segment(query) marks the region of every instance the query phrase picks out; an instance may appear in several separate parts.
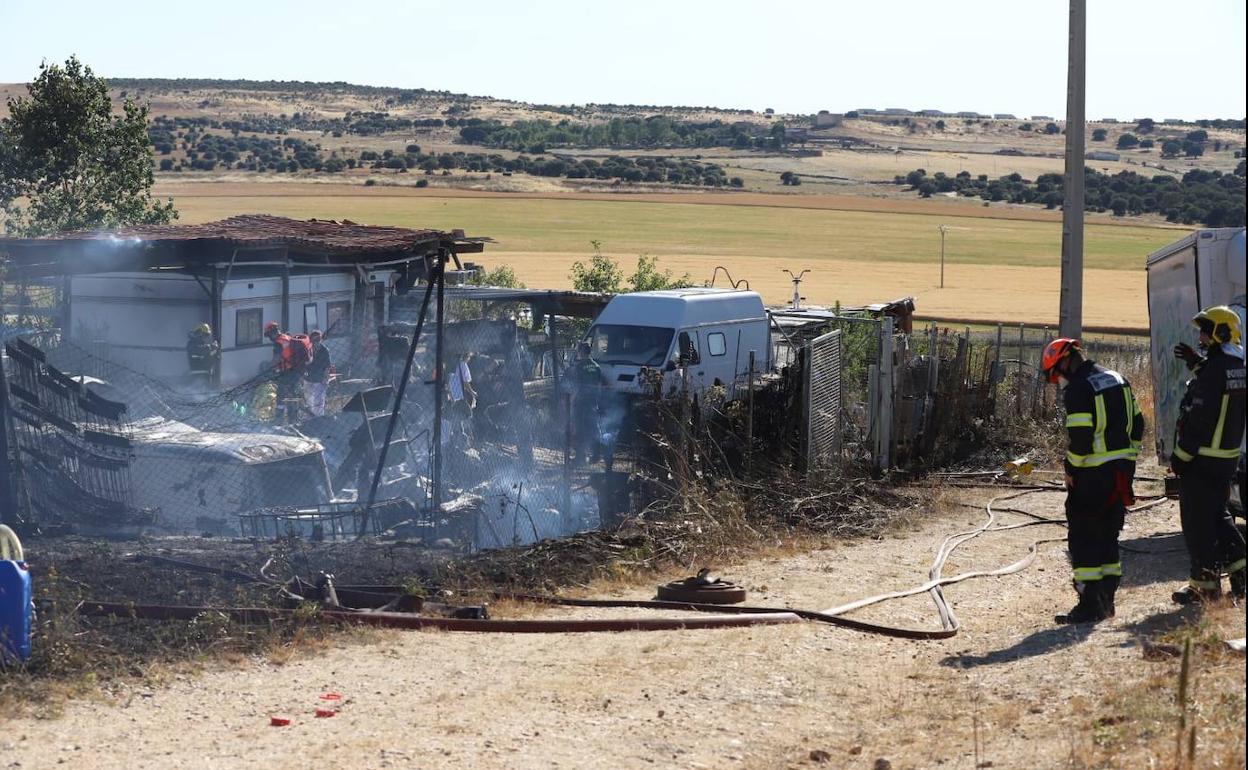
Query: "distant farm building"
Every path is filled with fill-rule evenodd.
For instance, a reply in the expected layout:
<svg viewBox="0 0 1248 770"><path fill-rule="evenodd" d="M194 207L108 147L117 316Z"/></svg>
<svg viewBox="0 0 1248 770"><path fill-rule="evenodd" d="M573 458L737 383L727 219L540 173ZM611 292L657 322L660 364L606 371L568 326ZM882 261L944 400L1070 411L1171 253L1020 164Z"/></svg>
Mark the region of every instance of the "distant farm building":
<svg viewBox="0 0 1248 770"><path fill-rule="evenodd" d="M831 113L827 111L820 111L815 117L814 124L814 128L819 129L836 127L842 124L844 118L844 114L835 113Z"/></svg>
<svg viewBox="0 0 1248 770"><path fill-rule="evenodd" d="M1120 160L1120 154L1115 152L1100 150L1086 152L1085 158L1090 160L1111 161L1116 161Z"/></svg>
<svg viewBox="0 0 1248 770"><path fill-rule="evenodd" d="M1051 122L1055 120L1053 117L1044 115L1034 115L1030 117L1030 120L1035 121L1047 121Z"/></svg>
<svg viewBox="0 0 1248 770"><path fill-rule="evenodd" d="M993 116L994 119L999 120L1013 120L1017 119L1015 115L1008 113L995 113Z"/></svg>

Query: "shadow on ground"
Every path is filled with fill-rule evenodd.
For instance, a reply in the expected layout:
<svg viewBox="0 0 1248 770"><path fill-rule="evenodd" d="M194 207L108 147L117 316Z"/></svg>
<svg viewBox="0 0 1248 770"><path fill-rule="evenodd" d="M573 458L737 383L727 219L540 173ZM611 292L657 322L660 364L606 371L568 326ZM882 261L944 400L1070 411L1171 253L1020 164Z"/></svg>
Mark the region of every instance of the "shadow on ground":
<svg viewBox="0 0 1248 770"><path fill-rule="evenodd" d="M1171 582L1187 582L1188 558L1183 535L1178 531L1151 536L1144 536L1120 540L1121 557L1123 562L1123 585L1129 587Z"/></svg>
<svg viewBox="0 0 1248 770"><path fill-rule="evenodd" d="M985 665L993 665L1016 662L1023 659L1047 654L1083 642L1090 634L1094 627L1091 623L1072 626L1058 626L1034 632L1008 647L981 655L965 654L948 656L940 661L940 665L953 668L972 668Z"/></svg>
<svg viewBox="0 0 1248 770"><path fill-rule="evenodd" d="M1043 655L1078 644L1086 640L1096 626L1092 623L1073 626L1057 626L1032 633L1009 647L979 655L964 654L948 656L940 661L940 665L953 668L972 668L980 666L1011 663L1027 658ZM1176 608L1116 627L1130 636L1120 646L1127 647L1137 645L1144 639L1153 638L1192 622L1199 615L1199 609L1195 607Z"/></svg>

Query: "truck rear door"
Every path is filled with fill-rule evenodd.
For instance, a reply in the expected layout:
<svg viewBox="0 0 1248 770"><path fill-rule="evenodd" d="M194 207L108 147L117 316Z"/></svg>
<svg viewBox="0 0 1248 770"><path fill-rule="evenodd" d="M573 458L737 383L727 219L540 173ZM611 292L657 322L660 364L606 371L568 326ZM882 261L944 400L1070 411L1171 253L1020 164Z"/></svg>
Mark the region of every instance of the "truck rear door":
<svg viewBox="0 0 1248 770"><path fill-rule="evenodd" d="M1159 461L1167 464L1173 446L1174 432L1181 400L1185 391L1185 384L1191 375L1184 364L1173 356L1173 347L1182 342L1195 346L1195 334L1190 319L1201 309L1198 291L1198 269L1195 249L1189 246L1150 263L1147 267L1147 281L1151 338L1150 345L1154 398L1155 432Z"/></svg>

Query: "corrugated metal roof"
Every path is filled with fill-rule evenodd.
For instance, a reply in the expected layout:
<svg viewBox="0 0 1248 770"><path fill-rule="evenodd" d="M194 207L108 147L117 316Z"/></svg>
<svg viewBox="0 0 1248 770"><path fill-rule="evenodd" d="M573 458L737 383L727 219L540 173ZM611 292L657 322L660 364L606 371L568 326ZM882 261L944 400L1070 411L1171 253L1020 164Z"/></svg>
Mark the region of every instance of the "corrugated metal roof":
<svg viewBox="0 0 1248 770"><path fill-rule="evenodd" d="M456 240L463 235L428 229L415 229L387 226L362 225L346 220L299 220L268 215L251 214L200 224L134 226L111 231L82 231L62 233L31 239L1 239L13 242L33 243L38 242L95 240L117 242L182 242L202 240L217 240L240 246L279 246L336 252L402 252L415 250L420 245L439 240Z"/></svg>

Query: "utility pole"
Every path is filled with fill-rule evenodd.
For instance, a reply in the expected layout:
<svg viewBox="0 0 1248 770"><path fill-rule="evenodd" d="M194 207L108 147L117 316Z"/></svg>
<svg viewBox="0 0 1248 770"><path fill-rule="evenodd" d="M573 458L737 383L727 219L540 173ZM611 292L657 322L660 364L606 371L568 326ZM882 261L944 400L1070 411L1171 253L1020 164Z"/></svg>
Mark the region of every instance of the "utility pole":
<svg viewBox="0 0 1248 770"><path fill-rule="evenodd" d="M1063 205L1062 266L1059 317L1059 334L1064 337L1079 338L1082 330L1084 215L1085 192L1084 187L1086 25L1086 0L1069 0L1069 38L1064 201Z"/></svg>
<svg viewBox="0 0 1248 770"><path fill-rule="evenodd" d="M940 288L944 288L945 284L944 275L945 277L945 250L946 234L948 229L947 225L938 225L941 236L941 250L940 273Z"/></svg>

